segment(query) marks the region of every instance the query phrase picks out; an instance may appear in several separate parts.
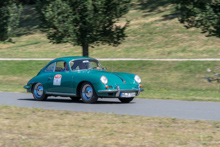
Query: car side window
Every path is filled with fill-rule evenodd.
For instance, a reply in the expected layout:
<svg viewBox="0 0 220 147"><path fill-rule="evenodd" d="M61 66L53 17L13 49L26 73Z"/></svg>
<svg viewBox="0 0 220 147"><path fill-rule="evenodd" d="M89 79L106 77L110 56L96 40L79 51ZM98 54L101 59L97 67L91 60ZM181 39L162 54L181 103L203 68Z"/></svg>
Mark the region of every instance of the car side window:
<svg viewBox="0 0 220 147"><path fill-rule="evenodd" d="M56 65L55 72L64 72L69 71L69 68L66 62L62 61L58 61Z"/></svg>
<svg viewBox="0 0 220 147"><path fill-rule="evenodd" d="M45 70L45 72L53 72L54 70L54 68L55 62L51 63Z"/></svg>
<svg viewBox="0 0 220 147"><path fill-rule="evenodd" d="M98 63L96 62L90 62L89 64L89 68L95 69L94 68L96 69L98 67Z"/></svg>
<svg viewBox="0 0 220 147"><path fill-rule="evenodd" d="M87 60L79 60L71 61L70 64L71 70L76 70L91 69L102 69L101 65L97 63L99 62L95 60L89 60L85 59Z"/></svg>

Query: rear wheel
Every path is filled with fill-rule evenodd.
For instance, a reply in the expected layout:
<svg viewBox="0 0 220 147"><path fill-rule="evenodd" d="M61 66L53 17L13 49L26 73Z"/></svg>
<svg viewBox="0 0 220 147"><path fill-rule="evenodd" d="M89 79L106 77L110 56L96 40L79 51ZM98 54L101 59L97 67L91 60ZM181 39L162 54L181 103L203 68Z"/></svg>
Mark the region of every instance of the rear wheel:
<svg viewBox="0 0 220 147"><path fill-rule="evenodd" d="M80 94L83 102L88 103L93 103L97 101L98 97L91 83L88 82L84 82L81 87Z"/></svg>
<svg viewBox="0 0 220 147"><path fill-rule="evenodd" d="M36 83L38 84L35 84L32 90L32 93L35 100L40 101L45 101L47 99L47 95L45 95L44 88L42 84L40 83Z"/></svg>
<svg viewBox="0 0 220 147"><path fill-rule="evenodd" d="M129 103L135 98L119 98L119 100L123 103Z"/></svg>

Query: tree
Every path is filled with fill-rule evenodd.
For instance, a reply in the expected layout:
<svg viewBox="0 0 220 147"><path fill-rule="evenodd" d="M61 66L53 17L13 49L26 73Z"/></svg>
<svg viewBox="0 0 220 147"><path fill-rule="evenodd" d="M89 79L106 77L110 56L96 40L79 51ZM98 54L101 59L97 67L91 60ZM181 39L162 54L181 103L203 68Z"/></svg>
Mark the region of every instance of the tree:
<svg viewBox="0 0 220 147"><path fill-rule="evenodd" d="M9 39L9 38L13 36L13 32L17 27L19 23L19 19L21 14L22 8L22 6L21 5L17 5L14 0L0 0L0 41L5 41Z"/></svg>
<svg viewBox="0 0 220 147"><path fill-rule="evenodd" d="M38 0L16 0L19 2L23 4L28 5L36 4L36 1Z"/></svg>
<svg viewBox="0 0 220 147"><path fill-rule="evenodd" d="M186 28L190 28L194 27L199 28L204 32L202 33L208 33L208 35L220 37L220 0L172 0L176 5L176 9L181 12L180 13L179 21L182 23L184 23Z"/></svg>
<svg viewBox="0 0 220 147"><path fill-rule="evenodd" d="M77 45L82 47L83 51L83 56L89 56L89 46L93 47L95 45L106 44L116 46L120 44L122 40L124 40L126 36L125 34L125 30L129 22L127 20L125 25L123 26L116 25L116 23L119 19L121 17L129 11L129 4L131 0L56 0L52 1L48 0L39 0L37 4L37 10L40 15L41 25L42 31L46 32L49 40L53 43L70 43L73 45Z"/></svg>

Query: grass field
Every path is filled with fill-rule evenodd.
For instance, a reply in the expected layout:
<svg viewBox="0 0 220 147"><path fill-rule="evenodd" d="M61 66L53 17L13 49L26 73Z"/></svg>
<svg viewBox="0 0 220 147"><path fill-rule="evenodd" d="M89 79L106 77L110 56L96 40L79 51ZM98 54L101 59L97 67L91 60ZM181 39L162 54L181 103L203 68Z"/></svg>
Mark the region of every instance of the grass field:
<svg viewBox="0 0 220 147"><path fill-rule="evenodd" d="M170 4L170 0L161 0L157 1L151 0L133 0L131 11L120 21L123 23L124 18L131 20L130 25L126 32L128 36L126 40L118 47L114 47L102 45L94 48L90 48L90 56L97 58L121 58L119 57L128 58L193 58L218 58L220 54L219 52L220 46L220 39L215 37L205 37L205 34L201 34L200 29L185 29L183 25L178 22L178 15L174 10L174 6ZM37 15L33 6L25 6L21 21L20 27L15 34L16 37L13 38L14 43L0 43L0 57L22 57L26 58L35 57L37 58L48 57L54 58L62 56L75 56L82 55L81 47L76 46L74 47L69 44L62 44L56 45L49 43L46 37L46 34L40 33L39 28L39 22L37 19Z"/></svg>
<svg viewBox="0 0 220 147"><path fill-rule="evenodd" d="M0 106L0 132L0 146L13 147L21 147L26 146L30 147L35 146L58 147L62 146L87 147L124 146L144 146L155 147L153 146L162 147L181 146L185 147L194 146L209 146L216 147L220 145L219 135L220 137L220 122L186 120L182 120L167 118L145 117L121 115L110 114L92 113L74 112L64 111L48 110L33 108L32 109L6 106Z"/></svg>
<svg viewBox="0 0 220 147"><path fill-rule="evenodd" d="M142 83L145 90L138 98L163 99L188 100L199 101L216 101L220 102L220 93L219 88L217 83L208 83L204 77L206 75L213 75L205 71L208 67L214 70L219 67L219 62L198 62L194 61L180 62L173 62L165 61L167 62L155 61L101 61L102 66L107 67L108 71L112 71L112 63L113 65L113 71L122 72L127 72L137 74L142 78ZM25 92L23 86L43 68L49 61L0 61L1 68L0 73L0 91L4 91Z"/></svg>

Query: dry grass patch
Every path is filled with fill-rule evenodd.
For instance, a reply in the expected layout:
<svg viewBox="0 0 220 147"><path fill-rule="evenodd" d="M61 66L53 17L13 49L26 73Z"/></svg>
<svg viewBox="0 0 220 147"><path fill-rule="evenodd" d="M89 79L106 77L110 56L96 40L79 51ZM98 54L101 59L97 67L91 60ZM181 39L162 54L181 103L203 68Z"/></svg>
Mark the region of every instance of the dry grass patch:
<svg viewBox="0 0 220 147"><path fill-rule="evenodd" d="M188 146L219 146L220 144L219 138L220 134L220 122L204 121L181 120L166 118L156 118L133 116L109 114L76 112L34 109L4 106L0 106L0 131L0 146L54 146L52 147L61 146L136 146Z"/></svg>

